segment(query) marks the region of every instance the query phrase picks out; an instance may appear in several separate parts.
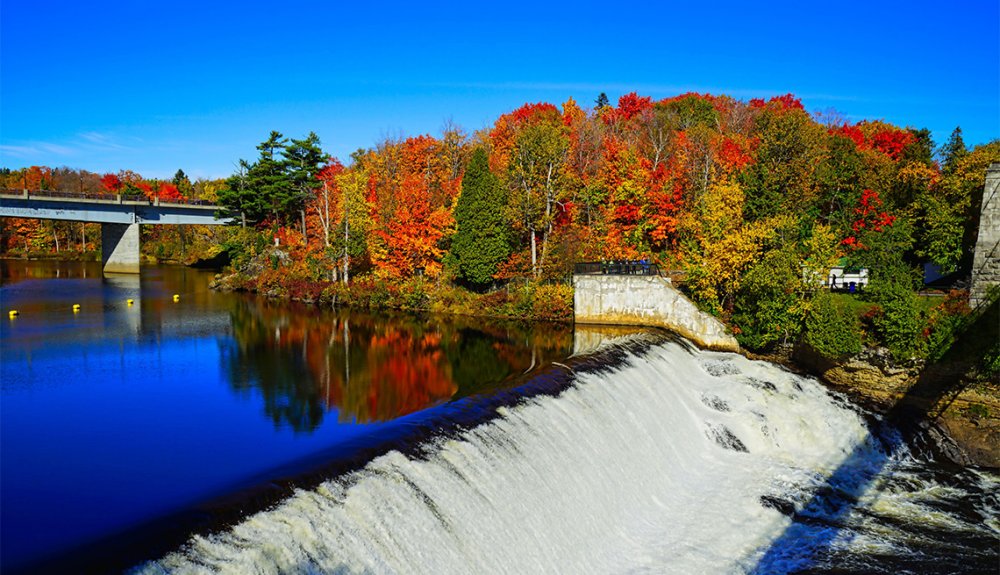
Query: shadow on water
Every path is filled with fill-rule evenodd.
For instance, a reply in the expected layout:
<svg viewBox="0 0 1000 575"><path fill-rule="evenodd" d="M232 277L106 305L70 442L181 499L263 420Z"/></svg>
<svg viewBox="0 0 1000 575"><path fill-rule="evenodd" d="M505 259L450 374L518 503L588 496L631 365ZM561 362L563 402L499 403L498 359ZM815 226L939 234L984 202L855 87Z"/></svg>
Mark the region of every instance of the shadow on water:
<svg viewBox="0 0 1000 575"><path fill-rule="evenodd" d="M977 315L964 333L969 336L955 345L939 361L923 370L917 381L884 415L881 421L876 423L869 441L862 442L814 492L804 505L799 506L765 497L760 502L791 517L792 523L768 547L751 572L757 574L786 573L828 573L847 572L825 560L836 557L835 542L851 537L853 530L849 516L857 506L860 498L875 482L880 472L908 446L925 443L930 425L966 385L944 366L965 361L1000 339L1000 300L996 299ZM996 572L997 555L970 557L965 547L941 545L941 555L931 559L916 553L911 559L892 558L893 564L885 572L954 573L958 566L961 571ZM917 527L945 542L959 538L956 533L931 533L933 526ZM900 565L900 561L911 561L910 565Z"/></svg>

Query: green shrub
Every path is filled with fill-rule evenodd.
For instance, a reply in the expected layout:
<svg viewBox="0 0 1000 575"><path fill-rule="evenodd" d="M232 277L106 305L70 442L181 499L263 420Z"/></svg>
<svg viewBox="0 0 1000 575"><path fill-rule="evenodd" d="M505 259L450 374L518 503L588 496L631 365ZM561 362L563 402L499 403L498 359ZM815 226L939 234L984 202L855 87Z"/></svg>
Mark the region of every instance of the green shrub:
<svg viewBox="0 0 1000 575"><path fill-rule="evenodd" d="M968 293L964 291L954 290L947 295L940 304L931 309L928 313L927 327L923 330L927 340L928 357L933 361L940 360L952 347L957 340L967 328L969 323L971 310L967 304Z"/></svg>
<svg viewBox="0 0 1000 575"><path fill-rule="evenodd" d="M532 308L532 318L537 320L568 321L573 320L573 302L574 292L573 287L565 284L538 285L534 292L534 300Z"/></svg>
<svg viewBox="0 0 1000 575"><path fill-rule="evenodd" d="M229 254L231 265L234 270L243 270L255 257L263 252L269 244L265 235L251 228L235 228L226 235L222 243L223 249Z"/></svg>
<svg viewBox="0 0 1000 575"><path fill-rule="evenodd" d="M801 330L802 320L801 312L802 306L800 291L802 282L799 276L797 257L791 253L775 251L770 253L746 274L735 296L732 321L737 328L736 338L741 345L752 350L766 350L781 342L786 342L798 337Z"/></svg>
<svg viewBox="0 0 1000 575"><path fill-rule="evenodd" d="M971 404L967 407L967 411L969 415L979 418L988 418L990 413L988 407L984 405L980 404Z"/></svg>
<svg viewBox="0 0 1000 575"><path fill-rule="evenodd" d="M1000 376L1000 342L996 342L984 355L982 365L982 369L984 377L996 377Z"/></svg>
<svg viewBox="0 0 1000 575"><path fill-rule="evenodd" d="M875 282L869 287L867 295L882 311L872 318L875 329L880 342L887 347L896 360L903 361L926 356L926 340L923 333L925 326L916 296L908 281L899 281L893 278L885 278L881 281Z"/></svg>
<svg viewBox="0 0 1000 575"><path fill-rule="evenodd" d="M415 277L408 280L400 286L398 308L411 311L418 311L427 310L430 299L427 290L427 286L423 277Z"/></svg>
<svg viewBox="0 0 1000 575"><path fill-rule="evenodd" d="M822 291L813 298L810 311L805 321L805 344L827 359L836 360L847 358L860 352L862 348L862 336L859 319L856 314L852 313L832 294Z"/></svg>

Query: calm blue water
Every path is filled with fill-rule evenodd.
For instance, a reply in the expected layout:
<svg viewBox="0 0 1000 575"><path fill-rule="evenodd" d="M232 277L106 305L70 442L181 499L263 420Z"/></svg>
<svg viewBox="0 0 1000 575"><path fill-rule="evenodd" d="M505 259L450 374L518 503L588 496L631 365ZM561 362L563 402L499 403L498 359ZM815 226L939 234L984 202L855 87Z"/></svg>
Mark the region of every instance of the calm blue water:
<svg viewBox="0 0 1000 575"><path fill-rule="evenodd" d="M0 261L0 448L0 530L3 567L17 569L129 529L172 512L264 482L310 458L335 456L340 445L354 448L367 437L453 399L504 386L515 377L570 355L572 332L558 328L521 328L451 320L344 315L309 307L291 307L208 290L211 273L183 268L150 267L139 276L102 277L98 264ZM10 309L18 309L20 316L8 319Z"/></svg>

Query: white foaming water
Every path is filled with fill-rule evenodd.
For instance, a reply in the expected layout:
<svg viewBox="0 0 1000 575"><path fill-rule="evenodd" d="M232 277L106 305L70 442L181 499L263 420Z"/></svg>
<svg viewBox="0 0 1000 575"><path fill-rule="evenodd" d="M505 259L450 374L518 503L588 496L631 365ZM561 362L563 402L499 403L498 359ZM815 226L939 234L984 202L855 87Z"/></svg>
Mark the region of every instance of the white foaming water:
<svg viewBox="0 0 1000 575"><path fill-rule="evenodd" d="M795 500L797 506L849 457L878 456L862 417L816 382L767 363L753 362L735 354L689 352L676 343L658 344L609 373L584 373L560 396L537 396L500 411L500 416L452 439L439 439L421 459L391 451L358 471L326 482L311 490L300 490L274 508L251 516L227 531L206 537L194 536L184 548L137 570L146 573L742 573L756 569L770 543L784 534L792 519L761 502L761 497L778 496ZM837 543L880 553L896 545L874 532ZM939 517L953 529L974 529L951 517ZM894 496L862 494L876 505L897 506L874 500Z"/></svg>

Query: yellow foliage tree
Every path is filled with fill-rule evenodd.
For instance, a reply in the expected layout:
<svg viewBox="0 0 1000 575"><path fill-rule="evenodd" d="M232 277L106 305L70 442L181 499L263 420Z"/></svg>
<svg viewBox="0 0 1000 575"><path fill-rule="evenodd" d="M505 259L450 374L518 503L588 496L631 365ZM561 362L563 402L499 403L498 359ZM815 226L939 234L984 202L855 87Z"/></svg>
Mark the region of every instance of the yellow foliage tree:
<svg viewBox="0 0 1000 575"><path fill-rule="evenodd" d="M794 225L794 219L790 214L744 223L743 216L745 197L739 184L731 182L716 182L709 186L702 198L696 211L688 216L682 224L690 240L684 243L686 265L688 273L687 286L692 296L703 306L714 313L720 313L730 306L734 295L740 287L740 281L745 272L760 259L767 244L775 238L779 230L786 229Z"/></svg>

